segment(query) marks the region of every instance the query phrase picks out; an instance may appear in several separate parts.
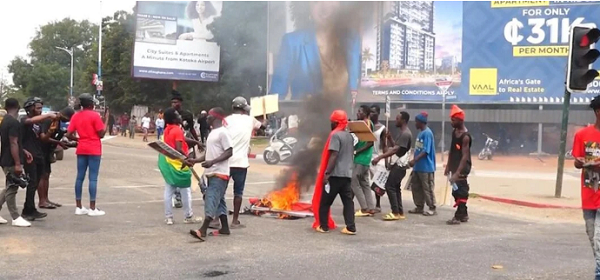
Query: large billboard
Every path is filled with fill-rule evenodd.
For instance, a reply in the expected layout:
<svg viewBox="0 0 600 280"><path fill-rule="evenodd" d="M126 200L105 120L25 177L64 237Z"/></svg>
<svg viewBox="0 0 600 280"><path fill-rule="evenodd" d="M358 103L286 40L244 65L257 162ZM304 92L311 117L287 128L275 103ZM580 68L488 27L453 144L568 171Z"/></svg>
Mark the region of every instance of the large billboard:
<svg viewBox="0 0 600 280"><path fill-rule="evenodd" d="M214 36L207 26L211 24L215 19L221 15L222 7L222 1L184 1L162 2L138 1L136 11L136 28L133 65L132 73L134 78L147 78L177 80L212 81L219 81L219 69L220 47L212 41Z"/></svg>
<svg viewBox="0 0 600 280"><path fill-rule="evenodd" d="M574 23L589 23L600 24L600 2L596 1L494 1L490 2L464 2L463 43L463 82L458 99L463 102L560 103L564 94L569 34L570 26ZM572 101L578 103L589 103L590 98L600 94L600 80L595 80L585 93L576 93L572 95ZM597 70L600 64L595 64Z"/></svg>
<svg viewBox="0 0 600 280"><path fill-rule="evenodd" d="M563 96L569 26L574 23L594 23L600 26L600 1L488 1L484 2L430 1L346 2L323 2L270 2L268 39L270 92L280 94L280 100L300 100L309 95L335 92L363 103L384 102L387 95L394 102L441 102L444 92L449 103L519 103L548 104L561 102ZM322 39L327 27L335 23L335 18L341 16L359 24L340 40L332 42ZM595 80L587 93L573 94L573 102L589 102L590 97L600 94L600 80ZM347 6L360 5L360 9L349 12ZM340 51L329 53L336 46L341 46Z"/></svg>

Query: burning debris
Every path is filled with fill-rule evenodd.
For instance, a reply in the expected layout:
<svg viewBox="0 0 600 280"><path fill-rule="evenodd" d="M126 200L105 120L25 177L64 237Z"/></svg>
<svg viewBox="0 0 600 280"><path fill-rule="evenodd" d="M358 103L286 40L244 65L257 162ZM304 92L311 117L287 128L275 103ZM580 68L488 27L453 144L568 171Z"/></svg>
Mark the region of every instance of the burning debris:
<svg viewBox="0 0 600 280"><path fill-rule="evenodd" d="M251 198L250 200L251 206L247 209L250 213L261 216L266 213L275 213L278 218L285 219L300 218L313 216L310 203L303 203L299 201L300 197L300 183L298 179L298 173L292 173L284 187L280 189L272 191L261 199L257 198Z"/></svg>

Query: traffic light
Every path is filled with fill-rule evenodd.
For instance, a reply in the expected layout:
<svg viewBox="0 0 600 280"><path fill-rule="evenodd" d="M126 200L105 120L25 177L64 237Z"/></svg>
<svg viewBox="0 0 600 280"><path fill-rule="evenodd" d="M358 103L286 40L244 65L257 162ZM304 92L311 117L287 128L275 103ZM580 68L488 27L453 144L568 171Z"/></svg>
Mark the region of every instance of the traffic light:
<svg viewBox="0 0 600 280"><path fill-rule="evenodd" d="M591 68L591 64L600 57L600 50L591 47L600 39L600 30L594 26L583 24L572 26L569 41L570 41L568 57L567 74L566 83L567 87L567 91L571 93L576 92L586 91L588 85L599 75L598 71Z"/></svg>

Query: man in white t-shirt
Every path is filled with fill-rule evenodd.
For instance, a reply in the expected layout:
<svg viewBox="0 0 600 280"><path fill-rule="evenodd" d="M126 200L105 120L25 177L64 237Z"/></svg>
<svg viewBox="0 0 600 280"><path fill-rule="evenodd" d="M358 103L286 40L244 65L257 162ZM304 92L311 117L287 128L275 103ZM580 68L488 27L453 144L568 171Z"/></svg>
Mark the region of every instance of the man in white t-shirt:
<svg viewBox="0 0 600 280"><path fill-rule="evenodd" d="M232 106L233 114L226 118L226 126L232 139L233 154L229 161L230 171L230 176L234 183L234 206L233 219L231 225L232 229L245 227L238 220L241 207L247 172L249 165L248 154L253 131L261 128L262 124L253 117L246 114L250 111L250 107L245 97L236 97L232 102Z"/></svg>
<svg viewBox="0 0 600 280"><path fill-rule="evenodd" d="M230 174L229 160L233 153L232 141L228 129L222 125L226 122L224 116L225 114L222 108L212 108L208 114L208 122L213 129L208 136L206 144L206 155L197 159L190 159L186 160L186 164L191 166L195 163L200 162L205 169L205 174L208 179L208 184L205 196L205 220L199 230L190 230L191 235L203 241L206 237L210 223L218 218L222 224L221 229L217 232L212 233L213 235L218 234L229 235L230 233L227 218L227 206L225 200L225 196Z"/></svg>
<svg viewBox="0 0 600 280"><path fill-rule="evenodd" d="M148 142L147 135L148 137L148 132L150 128L150 124L151 120L147 113L142 119L141 121L143 132L144 133L143 140L144 142Z"/></svg>

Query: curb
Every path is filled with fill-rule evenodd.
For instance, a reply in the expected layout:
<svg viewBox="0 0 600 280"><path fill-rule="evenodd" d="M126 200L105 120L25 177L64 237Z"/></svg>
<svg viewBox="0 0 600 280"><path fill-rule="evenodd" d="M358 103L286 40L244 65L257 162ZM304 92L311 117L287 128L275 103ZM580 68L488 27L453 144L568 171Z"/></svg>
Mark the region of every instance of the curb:
<svg viewBox="0 0 600 280"><path fill-rule="evenodd" d="M581 207L569 206L565 206L549 204L529 202L525 201L510 199L491 196L476 194L472 194L480 198L487 200L503 203L521 206L534 208L551 209L581 209Z"/></svg>

